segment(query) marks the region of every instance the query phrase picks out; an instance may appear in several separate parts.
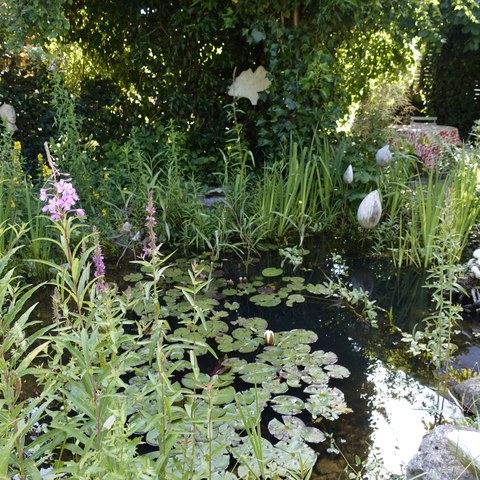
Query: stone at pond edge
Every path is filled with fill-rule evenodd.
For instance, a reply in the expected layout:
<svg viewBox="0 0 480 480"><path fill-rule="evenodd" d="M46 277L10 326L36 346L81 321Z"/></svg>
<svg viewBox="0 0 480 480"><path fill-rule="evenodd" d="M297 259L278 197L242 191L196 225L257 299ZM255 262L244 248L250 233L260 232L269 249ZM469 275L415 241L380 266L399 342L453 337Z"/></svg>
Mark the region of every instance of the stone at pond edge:
<svg viewBox="0 0 480 480"><path fill-rule="evenodd" d="M462 406L465 410L470 412L474 414L480 414L480 375L469 379L458 384L453 388L453 392L460 402Z"/></svg>
<svg viewBox="0 0 480 480"><path fill-rule="evenodd" d="M451 449L446 435L457 430L474 431L476 430L463 427L457 427L450 425L442 425L435 428L423 438L419 450L409 462L406 469L406 479L422 478L422 480L476 480L477 476L466 469L455 456Z"/></svg>

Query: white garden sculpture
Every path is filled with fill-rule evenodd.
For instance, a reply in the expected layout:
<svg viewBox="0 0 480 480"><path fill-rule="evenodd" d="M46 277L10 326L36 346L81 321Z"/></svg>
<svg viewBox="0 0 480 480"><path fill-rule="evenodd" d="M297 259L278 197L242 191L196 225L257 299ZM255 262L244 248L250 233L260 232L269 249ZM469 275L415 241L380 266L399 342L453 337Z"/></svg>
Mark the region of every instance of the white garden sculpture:
<svg viewBox="0 0 480 480"><path fill-rule="evenodd" d="M357 215L357 219L361 226L365 228L373 228L377 225L380 220L382 212L382 208L380 196L378 190L375 190L367 195L362 201L358 208Z"/></svg>
<svg viewBox="0 0 480 480"><path fill-rule="evenodd" d="M353 168L351 164L350 164L345 171L343 175L343 180L346 185L350 185L353 181Z"/></svg>
<svg viewBox="0 0 480 480"><path fill-rule="evenodd" d="M390 151L389 146L388 144L378 150L376 154L375 158L377 165L382 166L382 167L387 165L391 162L392 158L392 154Z"/></svg>
<svg viewBox="0 0 480 480"><path fill-rule="evenodd" d="M16 125L16 114L13 106L9 104L4 104L0 106L0 119L5 123L7 130L12 131L17 131L18 129Z"/></svg>
<svg viewBox="0 0 480 480"><path fill-rule="evenodd" d="M266 91L272 82L267 77L267 72L263 66L259 66L254 72L250 69L243 71L239 76L235 78L232 84L229 88L228 93L231 96L248 98L253 105L256 105L259 97L258 92Z"/></svg>

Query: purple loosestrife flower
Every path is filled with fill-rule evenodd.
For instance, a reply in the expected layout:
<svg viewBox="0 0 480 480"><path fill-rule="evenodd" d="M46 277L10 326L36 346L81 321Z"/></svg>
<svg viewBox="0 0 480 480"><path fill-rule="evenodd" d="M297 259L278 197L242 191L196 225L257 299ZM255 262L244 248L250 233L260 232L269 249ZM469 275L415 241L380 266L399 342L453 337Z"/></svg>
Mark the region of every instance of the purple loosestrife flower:
<svg viewBox="0 0 480 480"><path fill-rule="evenodd" d="M40 200L48 203L42 209L43 212L48 212L52 221L58 221L65 217L68 212L74 212L75 216L82 217L86 214L83 209L75 209L74 207L79 198L77 193L71 182L67 181L62 178L58 182L55 175L50 181L51 188L44 188L40 189Z"/></svg>
<svg viewBox="0 0 480 480"><path fill-rule="evenodd" d="M153 192L149 191L148 196L147 205L145 211L147 212L145 225L148 231L148 244L143 248L144 256L148 256L153 254L156 248L156 242L157 238L153 227L157 224L155 216L156 210L153 204Z"/></svg>
<svg viewBox="0 0 480 480"><path fill-rule="evenodd" d="M104 262L104 256L100 245L100 241L98 231L94 228L94 233L93 231L95 246L94 254L92 260L96 268L94 275L96 279L95 286L97 293L102 293L106 290L107 286L105 279L105 274L106 268Z"/></svg>

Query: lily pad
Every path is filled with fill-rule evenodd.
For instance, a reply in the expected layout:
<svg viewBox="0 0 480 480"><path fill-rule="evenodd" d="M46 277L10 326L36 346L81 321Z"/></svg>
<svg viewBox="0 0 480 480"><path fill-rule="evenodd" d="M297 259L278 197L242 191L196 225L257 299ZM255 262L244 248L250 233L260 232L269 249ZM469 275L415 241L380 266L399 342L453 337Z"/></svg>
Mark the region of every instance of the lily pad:
<svg viewBox="0 0 480 480"><path fill-rule="evenodd" d="M271 401L271 405L273 410L283 415L295 415L300 413L305 407L304 401L297 397L289 395L280 395L275 397Z"/></svg>
<svg viewBox="0 0 480 480"><path fill-rule="evenodd" d="M250 363L243 366L239 371L240 376L242 380L248 383L257 384L261 384L266 381L272 380L276 377L277 373L276 369L273 366L263 363L256 362L258 363Z"/></svg>
<svg viewBox="0 0 480 480"><path fill-rule="evenodd" d="M137 282L141 281L144 277L142 273L130 273L126 275L122 278L127 282Z"/></svg>
<svg viewBox="0 0 480 480"><path fill-rule="evenodd" d="M291 307L296 303L301 303L305 302L305 298L303 295L299 294L290 294L286 302L286 305L290 307Z"/></svg>
<svg viewBox="0 0 480 480"><path fill-rule="evenodd" d="M308 427L300 418L293 416L282 416L283 423L275 418L269 422L268 427L269 432L277 439L283 441L298 440L310 443L322 443L326 438L325 434L320 430L314 427Z"/></svg>
<svg viewBox="0 0 480 480"><path fill-rule="evenodd" d="M280 336L278 344L285 348L288 347L295 347L301 343L315 343L318 339L318 335L314 332L310 330L300 329L294 329L287 332L280 332Z"/></svg>
<svg viewBox="0 0 480 480"><path fill-rule="evenodd" d="M330 288L329 288L323 284L307 284L306 289L309 292L316 295L324 295L326 296L331 295L332 292Z"/></svg>
<svg viewBox="0 0 480 480"><path fill-rule="evenodd" d="M349 377L350 373L348 369L340 365L335 364L331 364L326 366L325 369L330 377L339 379L341 378L345 378Z"/></svg>
<svg viewBox="0 0 480 480"><path fill-rule="evenodd" d="M246 318L241 316L236 322L232 322L233 325L238 324L238 325L249 329L256 334L263 335L268 326L268 322L264 319L260 317L250 317Z"/></svg>
<svg viewBox="0 0 480 480"><path fill-rule="evenodd" d="M272 294L258 294L251 297L250 296L250 301L255 304L262 307L273 307L278 305L281 303L281 299L276 295Z"/></svg>
<svg viewBox="0 0 480 480"><path fill-rule="evenodd" d="M282 275L283 271L283 269L282 268L274 267L269 267L262 270L262 275L265 277L276 277Z"/></svg>

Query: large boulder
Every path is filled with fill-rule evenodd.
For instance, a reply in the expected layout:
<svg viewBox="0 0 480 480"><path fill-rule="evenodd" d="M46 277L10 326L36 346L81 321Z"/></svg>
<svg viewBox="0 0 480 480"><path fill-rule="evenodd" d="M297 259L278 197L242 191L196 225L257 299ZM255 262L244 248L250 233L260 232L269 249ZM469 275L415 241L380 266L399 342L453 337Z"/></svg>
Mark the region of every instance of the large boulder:
<svg viewBox="0 0 480 480"><path fill-rule="evenodd" d="M464 442L459 440L464 432L474 433L480 436L480 432L472 429L450 425L444 425L434 428L431 432L424 436L418 451L408 464L406 470L406 479L420 478L424 480L477 480L479 477L474 472L475 468L473 463L468 461L468 456L472 454L466 452L458 446ZM480 437L477 442L480 446ZM468 442L472 442L469 437Z"/></svg>
<svg viewBox="0 0 480 480"><path fill-rule="evenodd" d="M465 411L467 411L475 415L480 415L480 375L469 379L458 384L452 389L454 393L460 402Z"/></svg>

